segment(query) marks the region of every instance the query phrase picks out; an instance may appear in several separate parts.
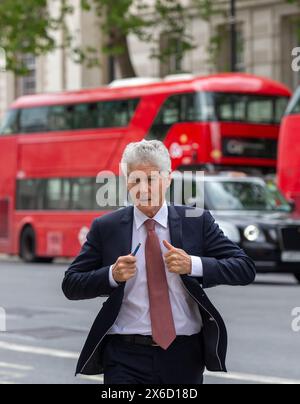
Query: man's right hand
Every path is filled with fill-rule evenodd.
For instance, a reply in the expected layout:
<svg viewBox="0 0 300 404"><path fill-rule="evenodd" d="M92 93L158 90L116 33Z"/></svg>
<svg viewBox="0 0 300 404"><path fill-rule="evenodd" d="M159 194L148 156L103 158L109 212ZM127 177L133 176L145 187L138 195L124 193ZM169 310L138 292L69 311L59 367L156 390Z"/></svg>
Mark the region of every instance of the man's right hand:
<svg viewBox="0 0 300 404"><path fill-rule="evenodd" d="M137 261L136 257L135 257L130 254L131 255L123 256L119 257L116 262L113 266L112 269L112 273L113 277L116 282L124 282L136 275L136 261Z"/></svg>

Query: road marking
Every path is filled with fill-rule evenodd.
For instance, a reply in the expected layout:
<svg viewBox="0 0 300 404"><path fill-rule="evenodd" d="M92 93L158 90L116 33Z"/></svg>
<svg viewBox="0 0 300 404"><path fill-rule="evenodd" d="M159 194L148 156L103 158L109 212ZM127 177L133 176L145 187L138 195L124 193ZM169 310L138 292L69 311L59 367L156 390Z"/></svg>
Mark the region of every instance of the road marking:
<svg viewBox="0 0 300 404"><path fill-rule="evenodd" d="M234 372L226 374L209 372L205 372L205 376L223 379L240 381L249 382L253 382L263 384L300 384L300 380L292 380L288 379L257 375L249 374L238 373ZM78 375L82 379L96 381L103 384L103 376L98 376Z"/></svg>
<svg viewBox="0 0 300 404"><path fill-rule="evenodd" d="M77 376L79 377L79 378L87 380L96 381L103 384L104 380L103 376L99 375L100 376L94 375L96 376L83 375L81 374Z"/></svg>
<svg viewBox="0 0 300 404"><path fill-rule="evenodd" d="M0 362L0 384L14 384L16 383L10 379L20 379L25 377L25 373L21 373L22 372L26 371L24 372L32 371L34 368L31 366L27 366L19 364L14 363ZM18 371L22 371L20 373Z"/></svg>
<svg viewBox="0 0 300 404"><path fill-rule="evenodd" d="M223 379L257 383L266 384L300 384L300 379L298 380L283 378L266 376L262 375L241 373L236 372L224 373L220 373L206 372L205 376ZM78 359L79 354L75 352L66 351L53 349L22 345L0 341L0 349L31 354L37 355L41 355L59 358L70 359ZM96 381L103 382L103 376L94 376L80 375L81 378L88 379Z"/></svg>
<svg viewBox="0 0 300 404"><path fill-rule="evenodd" d="M59 350L48 348L42 348L38 347L21 345L17 344L0 341L0 349L31 354L37 355L41 355L60 358L69 359L78 359L79 354L72 352Z"/></svg>
<svg viewBox="0 0 300 404"><path fill-rule="evenodd" d="M23 370L28 371L33 370L33 367L29 366L27 366L16 364L1 362L0 363L0 367L5 368L7 368L19 370Z"/></svg>
<svg viewBox="0 0 300 404"><path fill-rule="evenodd" d="M295 380L283 378L265 376L253 374L249 374L233 372L225 373L223 374L210 372L206 372L204 376L213 377L224 379L240 381L257 383L262 384L281 384L279 385L287 384L296 385L300 384L300 380Z"/></svg>
<svg viewBox="0 0 300 404"><path fill-rule="evenodd" d="M17 383L9 381L3 381L5 380L1 381L0 380L0 385L14 385Z"/></svg>
<svg viewBox="0 0 300 404"><path fill-rule="evenodd" d="M16 378L23 378L24 376L24 374L19 373L7 370L0 370L0 377L5 376L3 377Z"/></svg>

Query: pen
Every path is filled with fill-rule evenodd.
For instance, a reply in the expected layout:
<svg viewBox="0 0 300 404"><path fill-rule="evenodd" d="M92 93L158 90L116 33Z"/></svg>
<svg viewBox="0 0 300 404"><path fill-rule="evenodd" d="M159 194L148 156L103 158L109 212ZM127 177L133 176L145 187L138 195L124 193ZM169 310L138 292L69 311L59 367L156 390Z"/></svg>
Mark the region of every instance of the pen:
<svg viewBox="0 0 300 404"><path fill-rule="evenodd" d="M139 243L134 251L131 255L134 256L136 255L141 245L141 243Z"/></svg>

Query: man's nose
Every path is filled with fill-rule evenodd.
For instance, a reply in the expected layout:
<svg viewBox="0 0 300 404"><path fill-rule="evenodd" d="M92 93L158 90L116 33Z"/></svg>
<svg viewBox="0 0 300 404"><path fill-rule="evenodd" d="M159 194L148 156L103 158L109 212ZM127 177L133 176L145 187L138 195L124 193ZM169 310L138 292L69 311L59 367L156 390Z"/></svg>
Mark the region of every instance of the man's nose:
<svg viewBox="0 0 300 404"><path fill-rule="evenodd" d="M141 182L140 185L140 193L146 195L150 192L151 192L151 187L149 187L147 183Z"/></svg>

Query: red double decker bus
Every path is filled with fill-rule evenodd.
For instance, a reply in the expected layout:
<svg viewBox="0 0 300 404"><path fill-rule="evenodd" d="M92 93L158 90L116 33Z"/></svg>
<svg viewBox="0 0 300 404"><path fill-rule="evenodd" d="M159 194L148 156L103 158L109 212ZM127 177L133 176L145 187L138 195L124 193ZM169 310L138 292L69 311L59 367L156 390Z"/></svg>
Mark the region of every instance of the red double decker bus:
<svg viewBox="0 0 300 404"><path fill-rule="evenodd" d="M100 170L110 170L118 175L120 159L126 144L146 138L163 140L171 153L173 169L210 165L226 167L258 167L267 171L275 169L279 124L291 92L281 84L267 79L245 74L222 74L213 76L163 80L148 84L112 86L90 90L28 96L19 99L12 105L4 119L0 132L0 252L20 255L25 261L48 260L58 256L72 257L78 253L78 249L93 218L104 212L97 207L95 195L99 186L94 179Z"/></svg>
<svg viewBox="0 0 300 404"><path fill-rule="evenodd" d="M287 198L295 202L297 211L300 213L300 141L299 137L300 129L300 88L298 88L291 100L284 117L282 123L279 140L278 174L279 186Z"/></svg>

